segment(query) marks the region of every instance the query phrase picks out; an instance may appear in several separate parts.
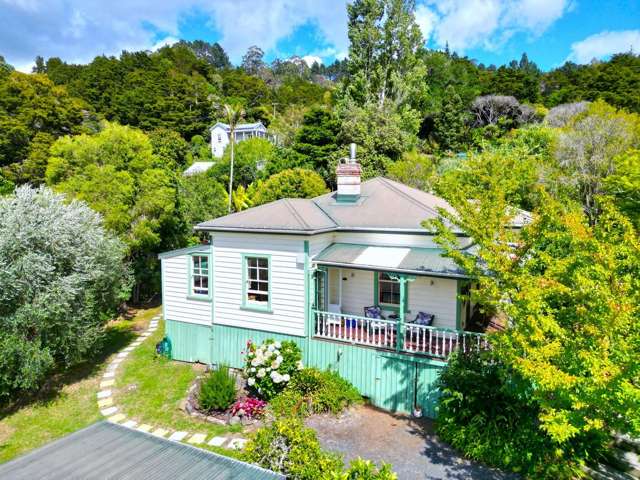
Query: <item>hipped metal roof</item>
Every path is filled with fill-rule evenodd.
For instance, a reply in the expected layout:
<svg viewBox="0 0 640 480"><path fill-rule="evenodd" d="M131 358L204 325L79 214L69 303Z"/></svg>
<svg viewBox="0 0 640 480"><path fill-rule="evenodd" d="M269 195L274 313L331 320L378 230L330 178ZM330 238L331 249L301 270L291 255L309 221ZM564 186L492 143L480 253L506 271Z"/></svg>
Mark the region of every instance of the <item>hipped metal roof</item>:
<svg viewBox="0 0 640 480"><path fill-rule="evenodd" d="M373 246L343 243L334 243L314 257L313 262L319 265L335 266L349 268L354 268L421 275L460 278L468 278L464 271L451 259L442 256L443 250L434 248L400 247Z"/></svg>
<svg viewBox="0 0 640 480"><path fill-rule="evenodd" d="M36 479L59 480L77 479L90 480L116 479L147 480L163 479L180 480L261 480L284 479L283 476L246 463L187 445L164 439L108 422L100 422L48 444L28 454L0 466L0 478L16 480L31 480Z"/></svg>
<svg viewBox="0 0 640 480"><path fill-rule="evenodd" d="M338 202L334 192L310 199L283 199L204 222L196 226L196 230L207 231L227 231L261 233L313 234L336 231L374 231L427 234L427 230L422 226L422 222L429 219L440 218L439 209L453 212L451 205L443 199L434 195L382 177L378 177L361 183L361 195L357 202L351 203ZM512 222L512 226L521 227L530 220L528 212L518 211Z"/></svg>

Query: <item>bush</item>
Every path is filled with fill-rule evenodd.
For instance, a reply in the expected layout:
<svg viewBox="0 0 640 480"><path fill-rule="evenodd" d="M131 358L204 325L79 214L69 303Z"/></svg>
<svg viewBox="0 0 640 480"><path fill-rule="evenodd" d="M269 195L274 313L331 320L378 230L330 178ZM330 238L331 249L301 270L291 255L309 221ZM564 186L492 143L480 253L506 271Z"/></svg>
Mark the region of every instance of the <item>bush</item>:
<svg viewBox="0 0 640 480"><path fill-rule="evenodd" d="M285 341L281 342L268 339L259 346L252 342L248 342L243 375L247 380L247 384L250 390L262 399L269 400L282 390L290 380L294 373L303 368L301 351L293 341Z"/></svg>
<svg viewBox="0 0 640 480"><path fill-rule="evenodd" d="M105 323L115 314L117 306L128 297L130 289L130 273L124 261L125 246L103 228L102 218L82 202L70 201L46 188L35 189L28 186L21 186L13 194L0 198L0 352L0 403L16 393L37 390L52 368L63 368L83 360L92 354L103 336Z"/></svg>
<svg viewBox="0 0 640 480"><path fill-rule="evenodd" d="M272 401L272 409L277 416L291 414L291 412L304 416L313 413L328 413L339 414L345 407L361 402L361 397L358 391L348 381L344 379L335 371L323 371L313 368L306 368L295 374L283 392Z"/></svg>
<svg viewBox="0 0 640 480"><path fill-rule="evenodd" d="M349 468L344 472L332 476L332 479L337 480L393 480L397 479L397 475L391 470L391 465L384 463L379 469L373 462L359 458L357 458L351 462Z"/></svg>
<svg viewBox="0 0 640 480"><path fill-rule="evenodd" d="M322 177L314 171L301 168L293 168L281 172L271 176L259 185L252 200L254 206L260 205L284 198L310 198L321 195L328 192L327 187Z"/></svg>
<svg viewBox="0 0 640 480"><path fill-rule="evenodd" d="M266 402L262 400L255 398L251 397L247 397L237 401L232 405L231 410L231 415L243 415L250 418L257 418L262 416L264 412L266 406Z"/></svg>
<svg viewBox="0 0 640 480"><path fill-rule="evenodd" d="M342 461L337 455L325 452L321 449L315 433L312 429L305 427L301 420L296 418L278 419L270 425L259 430L246 446L244 456L246 461L257 464L263 467L285 475L290 479L299 480L326 478L342 470Z"/></svg>
<svg viewBox="0 0 640 480"><path fill-rule="evenodd" d="M216 410L223 411L227 409L234 402L236 395L236 384L235 377L231 375L227 366L221 366L217 369L209 372L202 382L200 387L199 400L200 407L206 411Z"/></svg>
<svg viewBox="0 0 640 480"><path fill-rule="evenodd" d="M442 394L438 414L437 431L440 437L470 458L484 462L490 465L518 472L529 478L572 478L577 475L580 453L588 450L587 445L598 438L575 438L570 446L556 444L539 426L539 406L526 394L516 394L523 389L514 372L506 376L505 367L488 353L478 355L455 355L451 357L447 368L442 371L439 382Z"/></svg>

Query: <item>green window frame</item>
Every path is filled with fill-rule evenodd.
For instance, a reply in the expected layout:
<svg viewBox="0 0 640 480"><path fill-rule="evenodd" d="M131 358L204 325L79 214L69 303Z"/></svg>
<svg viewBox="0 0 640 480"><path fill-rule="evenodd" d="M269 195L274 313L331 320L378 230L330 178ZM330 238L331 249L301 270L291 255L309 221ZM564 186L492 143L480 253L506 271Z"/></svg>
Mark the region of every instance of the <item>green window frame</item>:
<svg viewBox="0 0 640 480"><path fill-rule="evenodd" d="M188 266L188 298L194 300L210 301L212 297L212 278L211 274L212 270L211 259L211 255L200 252L190 254L187 258Z"/></svg>
<svg viewBox="0 0 640 480"><path fill-rule="evenodd" d="M247 310L271 313L272 287L271 256L266 254L262 254L242 253L242 309Z"/></svg>
<svg viewBox="0 0 640 480"><path fill-rule="evenodd" d="M397 279L389 278L391 274L387 272L379 271L373 271L374 284L373 288L374 300L374 305L382 308L382 310L393 311L391 312L399 313L400 309L400 283ZM398 303L393 303L383 302L381 296L381 288L385 285L397 285L397 291ZM408 306L409 304L409 287L406 283L405 303L404 308L405 312L410 313ZM391 290L392 294L393 296L393 290Z"/></svg>

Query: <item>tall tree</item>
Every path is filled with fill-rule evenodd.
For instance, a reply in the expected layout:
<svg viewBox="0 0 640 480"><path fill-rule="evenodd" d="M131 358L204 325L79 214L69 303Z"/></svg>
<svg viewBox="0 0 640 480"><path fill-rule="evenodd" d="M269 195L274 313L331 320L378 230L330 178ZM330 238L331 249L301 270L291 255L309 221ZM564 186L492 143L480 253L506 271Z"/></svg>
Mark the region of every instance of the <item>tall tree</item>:
<svg viewBox="0 0 640 480"><path fill-rule="evenodd" d="M264 51L259 47L254 45L250 46L245 54L242 58L242 62L241 66L245 72L251 75L257 75L265 66L264 59Z"/></svg>
<svg viewBox="0 0 640 480"><path fill-rule="evenodd" d="M233 181L234 159L235 137L235 131L238 124L244 117L245 113L243 107L239 104L232 105L226 104L223 107L223 112L226 122L229 126L229 133L230 141L229 145L230 151L230 171L229 178L228 201L228 212L231 213L232 207Z"/></svg>
<svg viewBox="0 0 640 480"><path fill-rule="evenodd" d="M458 151L463 145L466 131L467 117L467 112L463 105L460 97L455 90L453 86L449 85L445 92L445 96L441 110L435 115L434 122L434 135L441 148L447 150Z"/></svg>

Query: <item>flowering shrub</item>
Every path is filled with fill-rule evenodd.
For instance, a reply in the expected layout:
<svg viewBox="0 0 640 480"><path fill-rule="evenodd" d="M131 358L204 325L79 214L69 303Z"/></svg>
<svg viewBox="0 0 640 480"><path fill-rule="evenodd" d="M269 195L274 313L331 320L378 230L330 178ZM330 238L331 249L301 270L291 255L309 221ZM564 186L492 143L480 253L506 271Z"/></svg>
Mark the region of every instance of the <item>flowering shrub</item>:
<svg viewBox="0 0 640 480"><path fill-rule="evenodd" d="M260 345L248 341L245 363L244 373L249 389L265 400L269 400L283 389L289 381L294 373L303 368L301 352L298 346L293 341L285 341L281 342L268 339Z"/></svg>
<svg viewBox="0 0 640 480"><path fill-rule="evenodd" d="M264 408L266 407L266 402L257 398L251 397L247 397L237 401L232 405L231 410L231 416L246 416L250 418L256 418L262 416L264 412Z"/></svg>

